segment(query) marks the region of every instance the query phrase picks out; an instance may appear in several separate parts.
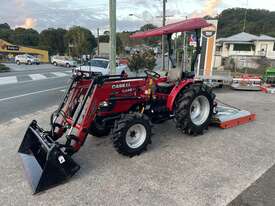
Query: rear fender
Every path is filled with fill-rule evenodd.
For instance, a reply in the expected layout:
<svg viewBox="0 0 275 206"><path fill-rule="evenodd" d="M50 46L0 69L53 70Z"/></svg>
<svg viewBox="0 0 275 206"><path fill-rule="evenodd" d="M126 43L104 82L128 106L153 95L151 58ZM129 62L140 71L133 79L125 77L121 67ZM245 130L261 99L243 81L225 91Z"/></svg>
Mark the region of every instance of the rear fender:
<svg viewBox="0 0 275 206"><path fill-rule="evenodd" d="M167 107L170 112L172 112L173 111L174 103L180 91L189 85L193 83L193 79L187 79L189 80L184 80L179 83L179 84L175 86L169 95L167 101Z"/></svg>

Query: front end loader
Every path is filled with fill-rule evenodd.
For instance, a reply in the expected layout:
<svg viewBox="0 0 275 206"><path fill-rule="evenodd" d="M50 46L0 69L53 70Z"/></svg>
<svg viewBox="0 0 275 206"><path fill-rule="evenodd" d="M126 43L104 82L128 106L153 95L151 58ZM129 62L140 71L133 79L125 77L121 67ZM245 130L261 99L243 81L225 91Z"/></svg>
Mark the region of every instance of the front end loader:
<svg viewBox="0 0 275 206"><path fill-rule="evenodd" d="M202 135L212 123L214 118L216 124L224 123L224 128L228 127L225 122L232 124L232 120L237 117L241 118L237 110L231 118L224 118L229 113L219 113L220 109L216 104L215 95L209 87L201 82L194 79L194 70L200 51L200 46L198 46L192 63L190 72L173 69L163 76L154 71L145 70L145 75L140 77L128 77L124 75L98 75L83 71L77 71L72 75L71 82L58 109L50 116L50 130L43 130L34 119L29 126L18 151L25 167L26 174L34 193L40 192L66 181L81 168L72 158L72 155L79 151L89 134L99 137L111 134L113 145L117 152L128 157L132 157L146 151L149 144L151 144L152 124L159 124L169 120L175 120L175 127L189 135ZM141 38L155 36L167 35L169 48L169 57L171 53L171 38L173 32L195 31L197 35L197 45L200 45L199 38L200 29L210 25L203 19L197 18L176 23L150 31L134 34L132 38Z"/></svg>

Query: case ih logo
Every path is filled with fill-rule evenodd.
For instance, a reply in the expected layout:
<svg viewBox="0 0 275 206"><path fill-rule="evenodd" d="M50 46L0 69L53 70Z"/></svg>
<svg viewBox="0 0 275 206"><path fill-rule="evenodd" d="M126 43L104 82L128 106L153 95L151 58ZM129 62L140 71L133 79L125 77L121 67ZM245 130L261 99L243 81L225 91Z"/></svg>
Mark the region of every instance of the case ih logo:
<svg viewBox="0 0 275 206"><path fill-rule="evenodd" d="M131 86L130 83L123 83L119 84L116 84L112 85L112 89L116 89L130 87Z"/></svg>

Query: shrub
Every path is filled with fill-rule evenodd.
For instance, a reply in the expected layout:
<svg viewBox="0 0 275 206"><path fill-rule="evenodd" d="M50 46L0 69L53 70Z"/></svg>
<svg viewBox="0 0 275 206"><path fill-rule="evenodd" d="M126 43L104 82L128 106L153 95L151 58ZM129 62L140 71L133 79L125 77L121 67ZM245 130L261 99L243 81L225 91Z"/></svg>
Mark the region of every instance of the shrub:
<svg viewBox="0 0 275 206"><path fill-rule="evenodd" d="M156 65L156 60L154 55L150 50L143 53L137 53L133 54L129 59L128 57L128 66L130 70L136 72L137 74L139 70L146 69L153 70Z"/></svg>

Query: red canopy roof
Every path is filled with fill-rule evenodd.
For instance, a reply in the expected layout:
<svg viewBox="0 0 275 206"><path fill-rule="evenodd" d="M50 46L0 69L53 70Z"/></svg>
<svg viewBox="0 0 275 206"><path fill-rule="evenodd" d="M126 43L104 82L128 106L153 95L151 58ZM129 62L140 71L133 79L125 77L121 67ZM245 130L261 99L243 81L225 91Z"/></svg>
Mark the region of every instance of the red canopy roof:
<svg viewBox="0 0 275 206"><path fill-rule="evenodd" d="M149 37L166 35L178 32L191 31L198 29L208 27L212 25L202 18L193 18L191 19L190 19L167 25L163 27L158 28L143 32L138 32L130 36L130 38L144 38Z"/></svg>

